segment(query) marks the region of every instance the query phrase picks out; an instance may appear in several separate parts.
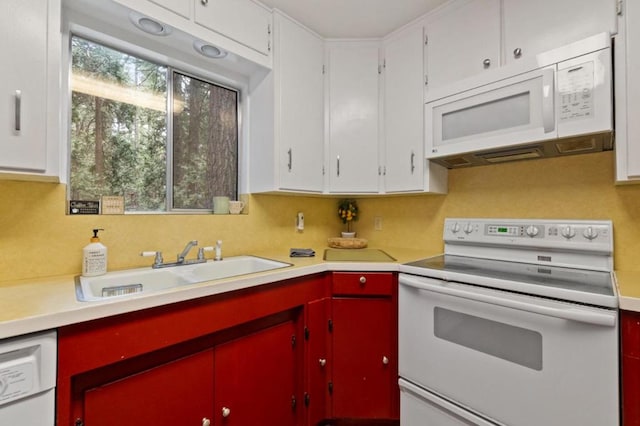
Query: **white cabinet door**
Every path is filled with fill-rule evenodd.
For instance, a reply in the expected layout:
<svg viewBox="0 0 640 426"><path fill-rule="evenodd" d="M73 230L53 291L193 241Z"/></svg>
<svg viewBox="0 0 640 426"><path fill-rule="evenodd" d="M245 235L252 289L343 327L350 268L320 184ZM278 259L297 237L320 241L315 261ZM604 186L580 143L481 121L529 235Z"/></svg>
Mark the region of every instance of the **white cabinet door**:
<svg viewBox="0 0 640 426"><path fill-rule="evenodd" d="M276 13L274 17L275 31L274 70L275 74L276 114L275 138L279 157L280 189L321 192L323 188L324 100L323 70L324 54L324 43L322 39L284 16Z"/></svg>
<svg viewBox="0 0 640 426"><path fill-rule="evenodd" d="M329 192L348 193L362 193L378 191L379 97L379 48L377 42L331 42L328 48L329 85L328 89L329 129Z"/></svg>
<svg viewBox="0 0 640 426"><path fill-rule="evenodd" d="M186 18L190 18L190 9L192 2L191 0L150 0L150 1L163 7L182 16Z"/></svg>
<svg viewBox="0 0 640 426"><path fill-rule="evenodd" d="M250 0L195 0L195 22L203 26L226 36L265 55L270 55L271 12L267 9Z"/></svg>
<svg viewBox="0 0 640 426"><path fill-rule="evenodd" d="M617 29L616 20L616 0L538 0L534 1L512 0L503 0L504 50L505 60L507 64L516 60L521 57L530 56L565 45L602 32L616 33Z"/></svg>
<svg viewBox="0 0 640 426"><path fill-rule="evenodd" d="M622 183L640 183L640 122L637 118L640 112L640 27L636 24L640 18L640 2L625 2L623 11L620 17L620 30L615 42L615 104L616 134L615 148L616 160L616 181Z"/></svg>
<svg viewBox="0 0 640 426"><path fill-rule="evenodd" d="M424 170L425 160L424 153L423 120L423 30L422 26L416 26L386 41L384 45L384 145L385 149L384 176L385 191L390 192L422 190L424 186Z"/></svg>
<svg viewBox="0 0 640 426"><path fill-rule="evenodd" d="M431 89L447 85L482 72L487 69L492 69L500 66L500 0L464 0L453 3L446 9L429 17L426 26L427 43L426 48L426 77L428 81L426 93Z"/></svg>
<svg viewBox="0 0 640 426"><path fill-rule="evenodd" d="M47 105L48 97L47 68L49 12L48 2L41 1L6 0L0 3L0 48L3 58L0 65L0 90L2 97L0 104L1 129L0 134L0 168L10 171L43 173L47 170Z"/></svg>

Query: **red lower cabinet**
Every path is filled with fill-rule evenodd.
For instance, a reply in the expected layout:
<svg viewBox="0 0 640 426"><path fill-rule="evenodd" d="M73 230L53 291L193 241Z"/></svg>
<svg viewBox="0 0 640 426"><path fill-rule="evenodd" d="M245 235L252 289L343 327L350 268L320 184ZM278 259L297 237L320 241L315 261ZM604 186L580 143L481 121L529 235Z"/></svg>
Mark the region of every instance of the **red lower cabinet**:
<svg viewBox="0 0 640 426"><path fill-rule="evenodd" d="M307 413L305 425L314 426L323 420L328 418L331 407L330 402L329 386L331 382L331 369L332 365L330 336L328 328L328 324L331 306L331 298L327 297L307 303L306 309L305 328L305 363L306 377L304 397Z"/></svg>
<svg viewBox="0 0 640 426"><path fill-rule="evenodd" d="M621 333L621 367L622 383L621 387L622 393L622 424L625 426L640 426L640 313L625 311L621 311L620 319Z"/></svg>
<svg viewBox="0 0 640 426"><path fill-rule="evenodd" d="M297 411L304 409L298 400L295 369L299 345L297 341L295 322L290 321L220 345L215 348L215 376L214 380L216 413L214 417L216 425L240 426L253 425L296 425Z"/></svg>
<svg viewBox="0 0 640 426"><path fill-rule="evenodd" d="M97 426L136 426L143 424L162 426L189 425L201 425L203 418L212 418L214 397L212 377L214 364L213 349L200 352L100 386L86 390L84 394L84 421L86 425Z"/></svg>
<svg viewBox="0 0 640 426"><path fill-rule="evenodd" d="M399 419L399 401L397 353L397 280L394 273L334 273L332 309L332 343L333 349L332 382L332 418L337 419Z"/></svg>
<svg viewBox="0 0 640 426"><path fill-rule="evenodd" d="M312 275L240 291L138 311L71 325L58 329L57 426L135 426L143 424L158 426L194 425L223 426L243 426L392 425L399 417L399 390L397 384L397 281L394 273L345 273Z"/></svg>

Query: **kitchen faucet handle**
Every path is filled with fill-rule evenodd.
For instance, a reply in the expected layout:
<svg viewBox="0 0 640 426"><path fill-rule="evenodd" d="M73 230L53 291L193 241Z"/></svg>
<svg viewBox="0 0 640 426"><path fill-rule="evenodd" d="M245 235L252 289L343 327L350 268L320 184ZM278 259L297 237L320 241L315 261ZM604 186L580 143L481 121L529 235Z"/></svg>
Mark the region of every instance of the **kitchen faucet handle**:
<svg viewBox="0 0 640 426"><path fill-rule="evenodd" d="M158 251L144 251L140 253L141 256L146 257L155 256L154 263L154 265L159 265L163 263L163 261L162 252Z"/></svg>
<svg viewBox="0 0 640 426"><path fill-rule="evenodd" d="M205 252L215 251L213 246L206 246L204 247L199 248L198 253L198 260L203 261L205 260Z"/></svg>

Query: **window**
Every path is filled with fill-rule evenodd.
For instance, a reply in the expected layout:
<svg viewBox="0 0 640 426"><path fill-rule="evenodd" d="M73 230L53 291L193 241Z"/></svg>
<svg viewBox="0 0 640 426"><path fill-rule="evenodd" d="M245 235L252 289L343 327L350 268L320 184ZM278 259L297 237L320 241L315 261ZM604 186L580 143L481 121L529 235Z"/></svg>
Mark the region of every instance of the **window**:
<svg viewBox="0 0 640 426"><path fill-rule="evenodd" d="M238 188L238 92L159 64L72 35L71 100L70 198L74 200L97 200L103 195L120 195L125 198L125 211L153 212L162 211L211 210L213 196L224 195L236 200Z"/></svg>

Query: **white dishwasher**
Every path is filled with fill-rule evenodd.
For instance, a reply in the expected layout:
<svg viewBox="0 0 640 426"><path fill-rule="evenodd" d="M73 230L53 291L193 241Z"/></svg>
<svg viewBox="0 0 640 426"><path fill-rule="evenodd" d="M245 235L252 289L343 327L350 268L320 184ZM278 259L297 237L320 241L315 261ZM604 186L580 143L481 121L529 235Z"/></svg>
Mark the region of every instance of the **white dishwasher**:
<svg viewBox="0 0 640 426"><path fill-rule="evenodd" d="M57 335L55 331L45 332L0 340L0 425L33 426L53 426L55 422L55 392L57 349Z"/></svg>

